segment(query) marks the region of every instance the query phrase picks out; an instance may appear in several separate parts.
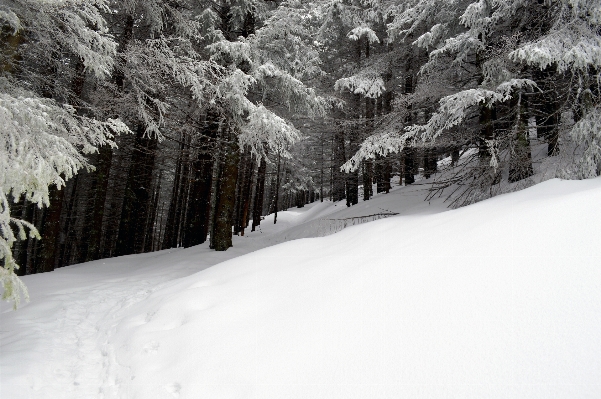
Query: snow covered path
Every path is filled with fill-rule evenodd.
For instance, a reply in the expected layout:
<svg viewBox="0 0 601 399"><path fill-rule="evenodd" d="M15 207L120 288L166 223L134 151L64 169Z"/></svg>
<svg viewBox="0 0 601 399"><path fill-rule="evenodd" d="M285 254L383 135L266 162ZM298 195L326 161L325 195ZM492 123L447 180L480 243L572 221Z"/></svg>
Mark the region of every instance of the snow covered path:
<svg viewBox="0 0 601 399"><path fill-rule="evenodd" d="M168 250L154 253L101 260L59 269L51 273L27 276L23 278L30 291L31 301L13 313L8 303L0 303L0 398L106 398L118 397L119 387L132 381L119 381L120 370L110 341L125 312L133 305L144 300L167 283L195 273L214 265L259 249L292 239L318 235L315 231L302 228L302 224L329 215L342 213L341 217L369 214L369 205L396 203L396 207L422 208L426 207L415 192L422 188L411 188L403 193L397 190L389 197L381 196L370 204L363 204L348 210L344 204L316 203L301 209L293 208L286 212L279 212L277 225L273 225L273 214L265 218L257 232L251 233L248 228L246 237L234 237L235 247L220 253L209 249L207 244L188 249ZM430 208L440 211L446 208L439 206ZM400 199L408 195L409 201ZM291 230L291 234L282 233Z"/></svg>
<svg viewBox="0 0 601 399"><path fill-rule="evenodd" d="M278 226L265 221L263 231L236 238L235 247L223 253L210 252L206 246L92 262L25 278L33 300L15 313L3 303L0 350L0 398L212 398L416 398L420 399L599 398L601 394L601 255L597 228L601 223L601 179L583 181L549 181L517 193L500 196L472 206L448 212L436 202L430 206L398 191L348 209L322 203L278 215ZM353 227L327 237L294 241L256 251L286 237L310 236L313 218L354 216L375 208L400 212L401 216Z"/></svg>
<svg viewBox="0 0 601 399"><path fill-rule="evenodd" d="M123 311L161 287L163 283L192 273L240 254L235 251L218 254L197 247L191 255L202 262L174 264L169 257L170 251L89 263L84 265L61 269L52 273L27 277L26 282L31 292L31 302L15 312L5 309L2 315L2 344L0 397L84 398L112 396L117 385L114 354L108 342Z"/></svg>

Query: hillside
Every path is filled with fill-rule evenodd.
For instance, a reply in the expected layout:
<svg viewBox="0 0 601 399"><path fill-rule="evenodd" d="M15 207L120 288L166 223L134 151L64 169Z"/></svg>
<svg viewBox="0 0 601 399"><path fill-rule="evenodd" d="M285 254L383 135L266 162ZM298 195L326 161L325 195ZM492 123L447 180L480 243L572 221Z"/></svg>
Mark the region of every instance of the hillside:
<svg viewBox="0 0 601 399"><path fill-rule="evenodd" d="M204 246L102 260L23 278L31 293L31 301L15 313L2 303L0 394L2 398L436 398L596 398L601 396L601 249L595 227L601 224L601 178L581 181L551 180L527 189L456 210L447 210L439 199L428 206L415 191L420 187L400 188L348 209L341 204L319 203L279 214L275 227L267 217L259 231L235 239L234 248L219 254ZM317 227L325 219L339 219L372 214L374 209L396 212L401 215L354 226L328 236L288 241L295 238L323 235Z"/></svg>

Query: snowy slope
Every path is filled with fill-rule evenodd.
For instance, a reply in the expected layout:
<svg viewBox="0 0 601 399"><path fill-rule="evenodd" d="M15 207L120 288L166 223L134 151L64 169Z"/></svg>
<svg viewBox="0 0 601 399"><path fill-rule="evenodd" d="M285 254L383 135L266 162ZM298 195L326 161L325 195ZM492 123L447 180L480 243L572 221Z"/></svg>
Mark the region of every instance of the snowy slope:
<svg viewBox="0 0 601 399"><path fill-rule="evenodd" d="M237 239L233 250L218 254L201 247L99 261L25 279L32 292L32 302L15 313L2 308L0 372L0 398L494 398L601 398L601 248L595 226L601 225L601 179L583 181L551 180L520 192L501 196L461 209L443 212L439 202L430 206L405 199L405 207L386 208L402 190L336 213L332 204L317 204L277 216L283 223ZM314 217L349 217L369 207L400 211L400 216L352 227L326 237L297 240L251 252L300 227L307 234Z"/></svg>

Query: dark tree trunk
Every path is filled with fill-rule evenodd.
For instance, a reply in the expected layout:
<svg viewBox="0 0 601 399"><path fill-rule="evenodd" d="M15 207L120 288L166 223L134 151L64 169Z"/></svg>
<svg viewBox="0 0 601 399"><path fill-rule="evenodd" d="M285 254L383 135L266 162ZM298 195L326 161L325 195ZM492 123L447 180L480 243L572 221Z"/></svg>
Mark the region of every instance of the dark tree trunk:
<svg viewBox="0 0 601 399"><path fill-rule="evenodd" d="M152 197L151 185L152 185L154 162L156 154L157 143L155 139L145 136L144 127L140 124L137 130L135 143L128 175L126 189L117 240L116 252L117 256L143 252L144 229L151 203Z"/></svg>
<svg viewBox="0 0 601 399"><path fill-rule="evenodd" d="M513 147L511 153L509 176L509 182L516 182L525 179L533 175L533 171L529 138L528 119L528 104L526 96L523 94L516 94L512 100L512 109L516 109L514 118L515 118Z"/></svg>
<svg viewBox="0 0 601 399"><path fill-rule="evenodd" d="M236 200L234 226L234 235L244 235L244 230L246 226L246 217L250 200L250 195L252 180L252 174L254 166L252 159L252 155L247 148L240 159L240 162L238 176L238 181L236 193Z"/></svg>
<svg viewBox="0 0 601 399"><path fill-rule="evenodd" d="M334 158L332 175L333 173L333 201L339 201L345 198L346 173L340 171L340 167L346 162L345 151L345 145L344 132L341 127L338 127L335 133L334 140Z"/></svg>
<svg viewBox="0 0 601 399"><path fill-rule="evenodd" d="M458 164L460 156L460 150L458 147L454 147L451 152L451 166L455 166Z"/></svg>
<svg viewBox="0 0 601 399"><path fill-rule="evenodd" d="M253 218L252 226L251 231L255 231L256 226L260 225L261 218L263 211L264 194L266 174L266 161L262 158L260 162L257 174L257 180L255 192L254 206L252 218Z"/></svg>
<svg viewBox="0 0 601 399"><path fill-rule="evenodd" d="M437 157L435 149L431 148L426 148L424 151L424 177L427 179L437 172Z"/></svg>
<svg viewBox="0 0 601 399"><path fill-rule="evenodd" d="M480 114L479 118L480 132L478 145L479 145L478 157L482 160L483 164L489 164L491 156L489 148L487 142L494 138L494 121L495 117L494 112L494 108L485 105L480 106Z"/></svg>
<svg viewBox="0 0 601 399"><path fill-rule="evenodd" d="M0 65L0 73L5 72L9 74L14 74L15 72L16 66L21 59L19 52L19 47L23 40L22 31L20 30L13 35L9 29L0 29L0 52L4 53L3 61Z"/></svg>
<svg viewBox="0 0 601 399"><path fill-rule="evenodd" d="M162 173L160 173L157 182L157 187L155 188L150 211L147 217L146 227L144 231L145 232L143 248L143 253L152 252L154 249L154 245L153 245L156 220L157 217L158 205L161 187Z"/></svg>
<svg viewBox="0 0 601 399"><path fill-rule="evenodd" d="M558 141L560 117L560 103L559 94L555 88L553 79L556 73L556 66L551 66L541 72L537 70L534 74L537 82L542 92L535 97L538 102L538 111L536 114L537 136L546 140L548 144L548 156L553 156L559 153Z"/></svg>
<svg viewBox="0 0 601 399"><path fill-rule="evenodd" d="M165 229L162 248L165 249L177 247L177 234L178 228L177 223L178 217L178 207L180 203L179 198L181 194L182 166L183 168L184 141L182 140L180 144L174 177L174 181L172 191Z"/></svg>
<svg viewBox="0 0 601 399"><path fill-rule="evenodd" d="M408 146L403 149L404 169L404 176L405 184L408 185L412 184L416 181L414 176L416 171L415 168L415 149L409 146Z"/></svg>
<svg viewBox="0 0 601 399"><path fill-rule="evenodd" d="M97 164L95 174L95 184L93 198L93 202L90 204L91 208L91 214L89 218L88 228L85 230L89 233L88 238L89 246L86 261L96 260L100 258L100 248L102 236L102 226L104 215L106 198L112 159L112 149L109 145L99 148L99 153L97 157Z"/></svg>
<svg viewBox="0 0 601 399"><path fill-rule="evenodd" d="M16 271L16 275L22 276L26 275L28 256L27 251L29 243L32 239L26 238L27 239L16 241L13 253L15 261L19 267ZM20 203L14 205L13 210L15 215L17 215L21 220L32 221L34 210L35 205L24 199L18 202Z"/></svg>
<svg viewBox="0 0 601 399"><path fill-rule="evenodd" d="M375 161L375 167L376 193L380 193L385 191L385 178L384 173L385 175L384 168L384 157L377 155Z"/></svg>
<svg viewBox="0 0 601 399"><path fill-rule="evenodd" d="M362 164L363 170L363 196L365 201L370 199L373 195L372 183L374 175L374 162L377 176L377 161L364 160ZM380 96L377 101L371 98L365 98L365 110L366 126L369 133L374 129L374 119L377 112L380 113L382 105L382 99ZM366 58L369 58L370 54L369 40L366 49ZM376 109L376 105L378 105L378 109Z"/></svg>
<svg viewBox="0 0 601 399"><path fill-rule="evenodd" d="M119 48L117 67L114 74L114 79L117 86L120 91L123 89L125 76L124 74L125 68L125 61L123 58L123 54L125 51L127 46L133 38L134 18L132 15L127 15L126 18L123 31L119 41Z"/></svg>
<svg viewBox="0 0 601 399"><path fill-rule="evenodd" d="M373 161L364 160L362 164L363 168L362 174L363 176L363 182L364 200L366 201L370 199L373 195L372 180L373 182Z"/></svg>
<svg viewBox="0 0 601 399"><path fill-rule="evenodd" d="M274 224L278 223L277 222L277 219L279 202L279 198L280 184L281 184L280 179L281 169L280 171L281 165L281 158L279 153L278 156L277 169L275 183L274 191L275 189L274 196Z"/></svg>
<svg viewBox="0 0 601 399"><path fill-rule="evenodd" d="M249 152L247 163L243 180L242 184L243 184L241 196L241 204L240 227L240 234L244 237L244 231L248 224L248 216L252 198L252 181L253 173L255 166L252 155Z"/></svg>
<svg viewBox="0 0 601 399"><path fill-rule="evenodd" d="M232 246L232 231L238 170L239 158L239 151L234 132L228 131L228 140L224 143L223 166L218 190L215 213L215 223L214 221L212 236L214 236L213 244L213 248L218 251L224 251Z"/></svg>
<svg viewBox="0 0 601 399"><path fill-rule="evenodd" d="M384 157L383 163L384 161L383 170L383 185L384 191L387 195L390 191L391 187L392 169L392 165L389 159L385 158Z"/></svg>
<svg viewBox="0 0 601 399"><path fill-rule="evenodd" d="M61 230L61 218L62 210L65 194L65 187L60 190L53 186L49 191L50 206L46 212L41 236L43 240L41 244L40 262L36 269L39 272L48 272L55 269L59 255L59 242ZM83 92L83 88L85 80L85 71L83 61L77 59L75 67L75 75L72 82L72 90L75 101L81 100ZM54 89L52 84L43 90L47 91L46 96L51 96Z"/></svg>
<svg viewBox="0 0 601 399"><path fill-rule="evenodd" d="M41 246L40 263L36 268L36 272L48 272L54 270L57 258L58 250L58 238L60 234L60 218L62 210L65 188L58 189L53 185L49 190L50 205L45 214L43 226L41 234L42 239Z"/></svg>
<svg viewBox="0 0 601 399"><path fill-rule="evenodd" d="M185 135L183 140L184 144L184 150L182 154L182 168L179 189L179 194L177 200L175 219L174 244L173 247L180 247L183 243L183 233L185 229L185 221L187 204L189 195L190 181L190 164L189 160L190 154L189 155L190 145L190 136Z"/></svg>
<svg viewBox="0 0 601 399"><path fill-rule="evenodd" d="M76 233L74 226L77 219L76 211L77 209L77 203L81 190L78 183L82 175L78 174L71 180L67 184L65 188L66 192L65 204L66 208L63 212L61 230L59 241L58 267L66 266L75 263L71 258L72 246L76 241L75 239L71 239Z"/></svg>
<svg viewBox="0 0 601 399"><path fill-rule="evenodd" d="M188 209L187 221L184 244L184 248L200 244L205 242L208 234L208 226L207 226L210 203L210 193L212 182L212 172L213 164L211 155L204 151L200 151L192 167L193 173L193 178Z"/></svg>

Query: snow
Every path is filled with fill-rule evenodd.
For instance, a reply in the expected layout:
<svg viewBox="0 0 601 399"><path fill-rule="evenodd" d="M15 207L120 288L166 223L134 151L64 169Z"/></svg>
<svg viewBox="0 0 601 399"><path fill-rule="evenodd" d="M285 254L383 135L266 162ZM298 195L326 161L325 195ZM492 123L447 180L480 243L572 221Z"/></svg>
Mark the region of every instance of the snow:
<svg viewBox="0 0 601 399"><path fill-rule="evenodd" d="M278 214L278 224L272 225L273 215L262 221L261 230L235 239L234 248L218 254L203 246L96 261L25 278L32 300L14 313L8 304L2 304L0 335L0 398L10 398L556 398L601 398L601 248L595 228L601 224L601 178L581 181L550 180L517 193L507 194L457 210L447 210L440 198L430 204L423 202L423 186L399 188L347 209L342 203L318 203ZM325 220L372 214L376 211L397 212L401 215L347 228L333 235L318 228Z"/></svg>

